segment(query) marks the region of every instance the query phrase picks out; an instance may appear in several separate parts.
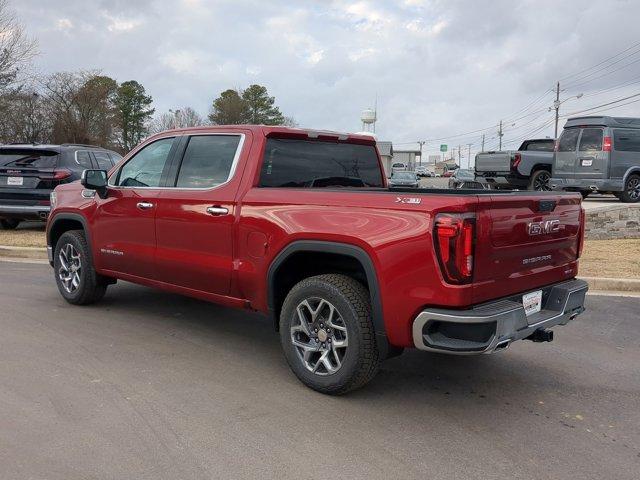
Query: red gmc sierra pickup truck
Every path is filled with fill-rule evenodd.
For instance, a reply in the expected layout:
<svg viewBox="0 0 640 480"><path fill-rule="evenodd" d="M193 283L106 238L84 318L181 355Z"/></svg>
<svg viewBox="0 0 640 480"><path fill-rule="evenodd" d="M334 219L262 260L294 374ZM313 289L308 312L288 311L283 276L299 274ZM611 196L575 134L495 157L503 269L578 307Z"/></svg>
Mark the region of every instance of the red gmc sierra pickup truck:
<svg viewBox="0 0 640 480"><path fill-rule="evenodd" d="M48 253L59 291L67 302L82 305L100 300L109 284L124 280L233 307L262 312L272 317L288 364L302 383L321 392L339 394L361 386L374 377L382 361L407 347L452 354L480 354L504 350L515 340L551 341L550 327L565 324L582 312L587 283L575 278L583 240L584 216L579 193L388 188L374 139L368 136L267 126L220 126L168 131L147 139L110 170L85 170L81 181L58 186L52 194L52 209L47 226Z"/></svg>

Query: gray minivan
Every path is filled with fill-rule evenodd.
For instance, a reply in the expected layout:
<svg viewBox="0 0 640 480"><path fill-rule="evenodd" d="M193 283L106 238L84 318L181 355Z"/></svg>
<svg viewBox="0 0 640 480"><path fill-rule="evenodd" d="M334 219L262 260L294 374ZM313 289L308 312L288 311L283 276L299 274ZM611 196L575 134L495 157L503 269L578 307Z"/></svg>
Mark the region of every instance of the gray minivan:
<svg viewBox="0 0 640 480"><path fill-rule="evenodd" d="M586 197L590 192L612 193L624 202L640 202L640 118L596 116L570 118L566 123L564 129L556 144L552 174L550 184L552 189L579 191Z"/></svg>

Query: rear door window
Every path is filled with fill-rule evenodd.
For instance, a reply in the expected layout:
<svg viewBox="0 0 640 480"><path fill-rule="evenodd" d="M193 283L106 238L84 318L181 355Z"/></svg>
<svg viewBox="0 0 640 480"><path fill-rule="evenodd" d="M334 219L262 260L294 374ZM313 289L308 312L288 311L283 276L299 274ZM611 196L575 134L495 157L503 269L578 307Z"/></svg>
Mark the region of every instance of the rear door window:
<svg viewBox="0 0 640 480"><path fill-rule="evenodd" d="M614 139L614 147L616 151L640 152L640 130L630 129L614 129L613 133Z"/></svg>
<svg viewBox="0 0 640 480"><path fill-rule="evenodd" d="M94 167L92 163L90 153L87 151L76 151L75 154L75 159L77 164L87 169L90 169L95 168Z"/></svg>
<svg viewBox="0 0 640 480"><path fill-rule="evenodd" d="M260 177L260 187L269 187L317 188L326 187L383 187L383 177L375 147L371 145L327 142L308 140L269 138L267 140Z"/></svg>
<svg viewBox="0 0 640 480"><path fill-rule="evenodd" d="M234 163L240 142L241 135L200 135L190 137L177 177L176 188L211 188L226 182L230 179L233 174Z"/></svg>
<svg viewBox="0 0 640 480"><path fill-rule="evenodd" d="M94 152L94 157L97 163L99 169L106 170L110 170L113 166L112 160L107 152L102 152L96 151L98 152Z"/></svg>
<svg viewBox="0 0 640 480"><path fill-rule="evenodd" d="M599 128L586 128L582 130L582 135L580 141L579 151L601 151L603 142L603 130Z"/></svg>
<svg viewBox="0 0 640 480"><path fill-rule="evenodd" d="M559 152L572 152L576 151L577 143L580 131L577 127L564 130L559 140L558 149Z"/></svg>

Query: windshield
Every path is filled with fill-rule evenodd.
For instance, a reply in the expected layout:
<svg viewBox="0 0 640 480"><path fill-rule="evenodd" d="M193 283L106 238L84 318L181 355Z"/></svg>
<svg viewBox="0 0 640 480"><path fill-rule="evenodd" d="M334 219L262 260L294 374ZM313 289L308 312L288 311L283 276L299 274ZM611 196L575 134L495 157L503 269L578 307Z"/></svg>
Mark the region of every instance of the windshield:
<svg viewBox="0 0 640 480"><path fill-rule="evenodd" d="M473 171L464 169L460 169L456 171L455 176L459 178L465 178L474 179L475 175Z"/></svg>
<svg viewBox="0 0 640 480"><path fill-rule="evenodd" d="M399 180L415 180L415 174L414 174L410 172L396 172L392 177L392 179Z"/></svg>

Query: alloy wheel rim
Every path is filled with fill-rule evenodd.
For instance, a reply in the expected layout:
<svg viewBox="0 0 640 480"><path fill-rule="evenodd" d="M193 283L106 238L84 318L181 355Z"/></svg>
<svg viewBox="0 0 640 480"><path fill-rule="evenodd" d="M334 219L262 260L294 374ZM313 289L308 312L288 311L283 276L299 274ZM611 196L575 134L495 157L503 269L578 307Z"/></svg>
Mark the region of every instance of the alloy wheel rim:
<svg viewBox="0 0 640 480"><path fill-rule="evenodd" d="M543 173L538 176L535 180L534 185L534 190L541 191L550 191L549 183L550 177L551 176L547 173Z"/></svg>
<svg viewBox="0 0 640 480"><path fill-rule="evenodd" d="M60 264L58 271L58 276L63 287L67 293L74 293L80 287L82 266L80 255L73 245L68 243L63 246L60 251L58 257Z"/></svg>
<svg viewBox="0 0 640 480"><path fill-rule="evenodd" d="M324 376L333 375L342 367L348 346L348 337L346 325L342 317L334 305L322 298L312 297L301 301L296 308L290 332L290 338L299 359L307 370L317 375Z"/></svg>
<svg viewBox="0 0 640 480"><path fill-rule="evenodd" d="M640 198L640 179L634 178L629 181L627 191L630 198L635 200L636 199Z"/></svg>

